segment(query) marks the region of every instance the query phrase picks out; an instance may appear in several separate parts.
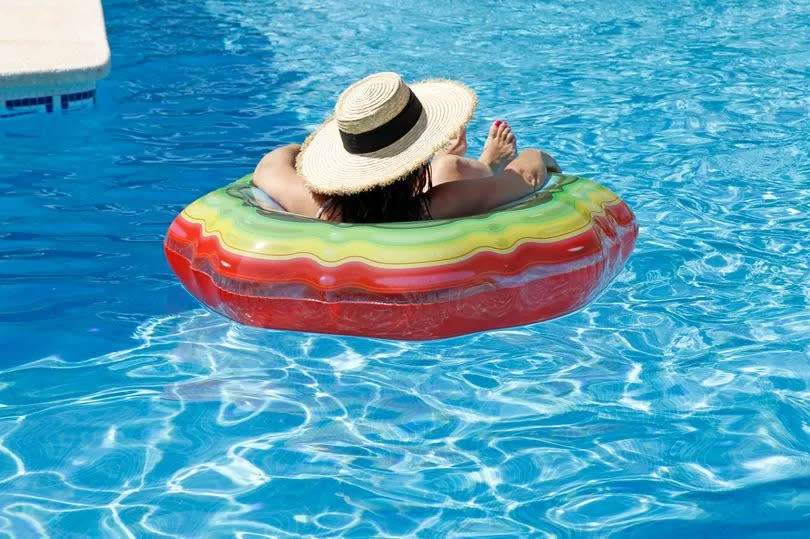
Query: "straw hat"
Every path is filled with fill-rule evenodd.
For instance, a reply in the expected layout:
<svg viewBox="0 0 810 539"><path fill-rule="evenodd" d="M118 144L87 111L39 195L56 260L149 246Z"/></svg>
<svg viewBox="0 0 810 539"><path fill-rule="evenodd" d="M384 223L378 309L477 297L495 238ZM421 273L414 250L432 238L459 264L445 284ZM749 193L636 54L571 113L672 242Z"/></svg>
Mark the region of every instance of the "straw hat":
<svg viewBox="0 0 810 539"><path fill-rule="evenodd" d="M296 169L313 192L330 195L345 195L369 190L377 186L390 184L430 160L437 151L447 146L469 120L477 103L477 99L473 91L459 82L443 80L430 80L408 86L397 73L378 73L367 77L352 85L342 93L336 105L334 114L307 138L297 158Z"/></svg>

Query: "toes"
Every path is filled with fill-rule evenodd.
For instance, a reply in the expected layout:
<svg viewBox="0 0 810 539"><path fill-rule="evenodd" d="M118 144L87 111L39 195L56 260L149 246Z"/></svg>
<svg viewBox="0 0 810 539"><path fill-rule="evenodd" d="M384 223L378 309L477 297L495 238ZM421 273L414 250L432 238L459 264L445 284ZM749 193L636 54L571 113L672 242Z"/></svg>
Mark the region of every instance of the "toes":
<svg viewBox="0 0 810 539"><path fill-rule="evenodd" d="M512 133L511 128L506 124L504 124L505 127L501 133L501 137L502 141L507 142L508 142L508 137L513 136Z"/></svg>
<svg viewBox="0 0 810 539"><path fill-rule="evenodd" d="M505 122L501 120L497 120L491 125L488 137L500 143L507 144L514 144L516 139L509 125Z"/></svg>

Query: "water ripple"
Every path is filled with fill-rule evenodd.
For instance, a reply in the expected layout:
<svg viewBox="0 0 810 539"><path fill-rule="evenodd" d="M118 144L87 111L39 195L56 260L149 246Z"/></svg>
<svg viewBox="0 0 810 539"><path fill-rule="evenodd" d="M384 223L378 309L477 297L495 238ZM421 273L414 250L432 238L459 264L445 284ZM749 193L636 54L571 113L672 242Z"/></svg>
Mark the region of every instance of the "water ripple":
<svg viewBox="0 0 810 539"><path fill-rule="evenodd" d="M618 3L388 2L207 0L203 3L105 1L114 70L100 86L97 108L63 115L6 119L0 126L0 336L6 352L0 373L0 532L20 537L74 534L93 536L492 536L496 537L806 535L810 504L810 265L810 162L808 6L801 2L691 2L671 8L652 2ZM505 117L518 135L519 146L544 146L570 171L596 179L621 193L635 210L641 229L636 251L612 287L587 308L558 321L431 343L405 343L266 331L240 327L198 309L166 267L160 243L169 222L188 201L247 172L265 151L281 143L296 142L322 121L345 83L377 70L397 70L411 80L443 76L461 79L477 90L481 105L470 127L471 152L480 149L489 121Z"/></svg>

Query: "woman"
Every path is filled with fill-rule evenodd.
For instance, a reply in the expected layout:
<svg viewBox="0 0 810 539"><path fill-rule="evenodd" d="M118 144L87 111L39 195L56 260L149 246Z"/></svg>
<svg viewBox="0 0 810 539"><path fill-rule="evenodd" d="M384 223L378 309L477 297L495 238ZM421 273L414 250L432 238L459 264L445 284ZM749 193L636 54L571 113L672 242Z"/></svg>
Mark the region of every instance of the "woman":
<svg viewBox="0 0 810 539"><path fill-rule="evenodd" d="M560 171L553 159L537 150L525 150L516 158L515 137L506 123L498 121L491 128L479 160L465 158L467 144L465 129L477 102L475 94L461 83L450 81L428 81L408 86L396 73L378 73L355 83L342 93L335 108L335 114L310 135L302 146L290 145L277 149L264 157L254 172L253 182L289 212L337 222L385 222L462 217L487 211L526 195L542 185L548 172L543 157L548 160L550 171Z"/></svg>

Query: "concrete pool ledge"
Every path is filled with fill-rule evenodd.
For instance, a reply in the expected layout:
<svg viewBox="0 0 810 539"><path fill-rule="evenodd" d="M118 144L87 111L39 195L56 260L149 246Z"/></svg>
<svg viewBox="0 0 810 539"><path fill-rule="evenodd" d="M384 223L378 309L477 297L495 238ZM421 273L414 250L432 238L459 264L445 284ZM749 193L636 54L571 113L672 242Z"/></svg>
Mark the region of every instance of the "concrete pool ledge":
<svg viewBox="0 0 810 539"><path fill-rule="evenodd" d="M0 0L0 115L5 115L42 110L66 109L95 100L95 81L106 76L110 68L110 51L106 34L103 12L100 0Z"/></svg>

